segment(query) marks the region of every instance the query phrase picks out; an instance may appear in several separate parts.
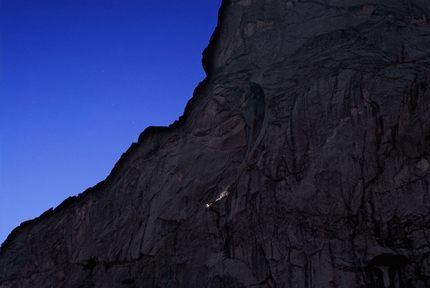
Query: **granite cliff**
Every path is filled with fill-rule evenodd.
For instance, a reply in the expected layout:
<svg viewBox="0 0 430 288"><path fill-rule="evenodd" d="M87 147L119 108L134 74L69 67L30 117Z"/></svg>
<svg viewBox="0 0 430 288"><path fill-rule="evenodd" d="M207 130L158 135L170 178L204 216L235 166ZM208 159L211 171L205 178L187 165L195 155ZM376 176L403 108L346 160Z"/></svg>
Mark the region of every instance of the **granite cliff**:
<svg viewBox="0 0 430 288"><path fill-rule="evenodd" d="M149 127L120 159L106 180L76 197L69 198L58 207L16 228L2 245L0 253L0 287L430 287L430 76L430 2L425 0L224 0L221 5L218 25L203 56L203 64L207 77L196 89L181 118L169 127Z"/></svg>

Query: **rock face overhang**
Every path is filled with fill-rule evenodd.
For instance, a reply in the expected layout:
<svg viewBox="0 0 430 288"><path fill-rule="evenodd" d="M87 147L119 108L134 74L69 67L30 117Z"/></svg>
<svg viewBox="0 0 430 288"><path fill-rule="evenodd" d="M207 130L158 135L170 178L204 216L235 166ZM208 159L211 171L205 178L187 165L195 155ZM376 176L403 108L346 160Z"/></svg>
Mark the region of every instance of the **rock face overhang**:
<svg viewBox="0 0 430 288"><path fill-rule="evenodd" d="M169 127L147 129L118 162L107 179L77 197L69 199L55 209L19 226L3 244L0 253L0 287L199 287L430 287L430 206L429 181L430 133L430 27L429 22L430 2L421 0L316 0L312 1L252 0L224 0L221 6L218 25L203 56L203 65L208 77L197 87L180 120Z"/></svg>

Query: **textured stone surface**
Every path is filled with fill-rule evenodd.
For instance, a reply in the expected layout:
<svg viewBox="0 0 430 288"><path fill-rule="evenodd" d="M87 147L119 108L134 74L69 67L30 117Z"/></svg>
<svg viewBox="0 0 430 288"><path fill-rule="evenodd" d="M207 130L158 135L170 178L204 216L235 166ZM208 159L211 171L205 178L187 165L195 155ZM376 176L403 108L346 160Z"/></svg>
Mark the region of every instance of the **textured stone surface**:
<svg viewBox="0 0 430 288"><path fill-rule="evenodd" d="M208 76L196 89L181 119L167 128L149 127L121 158L107 179L77 197L68 199L56 209L18 227L3 244L0 253L0 287L394 287L430 287L430 196L429 192L430 122L430 28L429 24L430 2L422 0L325 0L303 1L263 0L224 0L220 9L219 24L204 55L203 64ZM228 196L205 209L228 186Z"/></svg>

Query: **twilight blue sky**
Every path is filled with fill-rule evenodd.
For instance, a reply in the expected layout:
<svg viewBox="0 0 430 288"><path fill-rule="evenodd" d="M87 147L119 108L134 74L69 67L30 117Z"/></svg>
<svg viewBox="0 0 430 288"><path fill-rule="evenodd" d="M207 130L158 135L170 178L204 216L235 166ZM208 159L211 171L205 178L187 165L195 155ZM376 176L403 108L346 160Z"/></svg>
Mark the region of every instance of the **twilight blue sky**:
<svg viewBox="0 0 430 288"><path fill-rule="evenodd" d="M119 158L138 137L147 126L162 126L171 124L181 115L197 84L204 79L205 75L201 65L201 54L216 26L217 14L222 0L0 0L0 244L4 241L8 234L22 222L36 217L51 207L55 208L66 198L77 194L105 179Z"/></svg>

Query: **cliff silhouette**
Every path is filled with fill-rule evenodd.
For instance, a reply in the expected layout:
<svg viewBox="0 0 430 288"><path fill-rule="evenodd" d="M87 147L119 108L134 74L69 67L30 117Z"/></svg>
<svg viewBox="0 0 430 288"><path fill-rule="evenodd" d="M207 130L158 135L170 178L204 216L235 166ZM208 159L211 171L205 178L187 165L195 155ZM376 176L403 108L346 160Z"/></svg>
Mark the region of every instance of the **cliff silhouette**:
<svg viewBox="0 0 430 288"><path fill-rule="evenodd" d="M310 1L261 0L224 0L221 5L218 24L203 55L202 63L208 77L198 85L181 118L169 127L149 127L119 160L106 180L77 196L67 199L58 207L16 228L2 245L0 253L0 287L430 287L430 195L429 191L430 123L430 27L429 22L430 2L422 0L317 0Z"/></svg>

